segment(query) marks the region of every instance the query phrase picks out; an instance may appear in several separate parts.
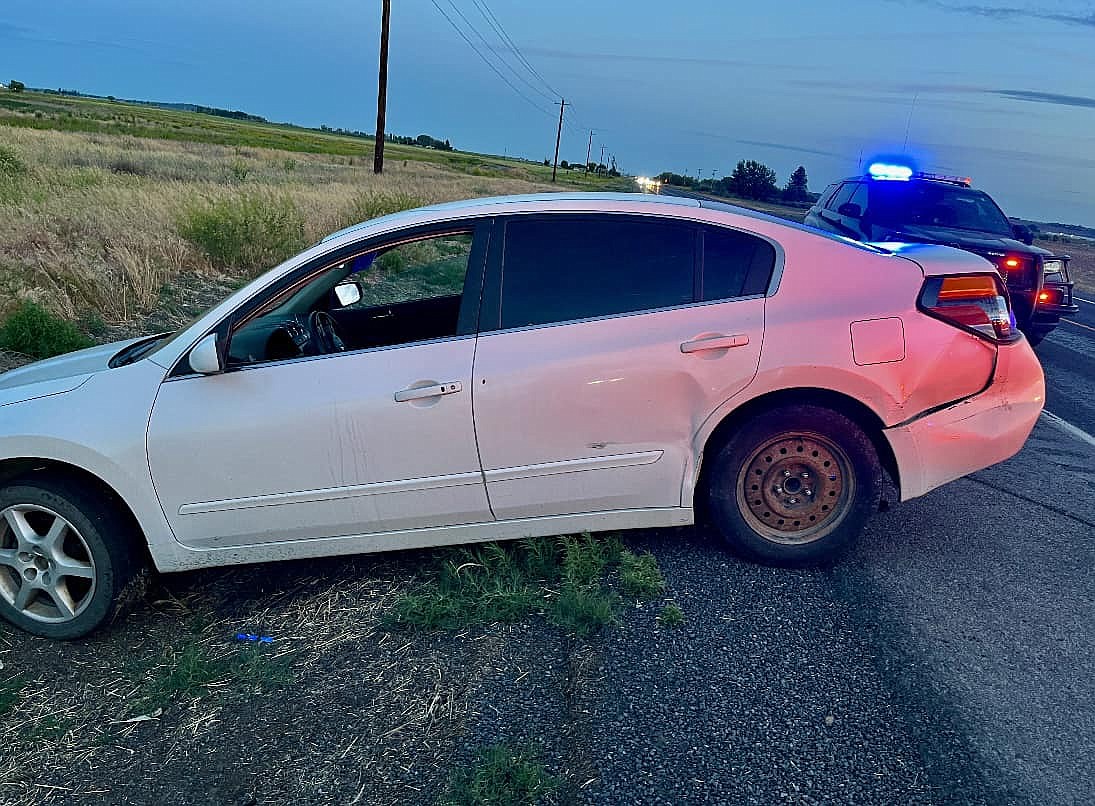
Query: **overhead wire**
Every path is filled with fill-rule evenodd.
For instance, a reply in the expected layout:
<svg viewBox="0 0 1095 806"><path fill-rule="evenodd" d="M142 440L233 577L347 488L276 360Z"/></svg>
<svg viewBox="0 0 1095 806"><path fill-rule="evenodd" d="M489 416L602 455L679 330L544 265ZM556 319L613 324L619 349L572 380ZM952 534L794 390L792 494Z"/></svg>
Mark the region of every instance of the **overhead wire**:
<svg viewBox="0 0 1095 806"><path fill-rule="evenodd" d="M533 76L540 81L553 97L560 97L563 95L553 88L527 59L506 31L504 27L491 10L486 4L485 0L472 0L480 12L490 25Z"/></svg>
<svg viewBox="0 0 1095 806"><path fill-rule="evenodd" d="M554 113L541 106L522 91L500 71L494 63L488 59L476 45L436 0L429 0L450 25L494 73L504 82L519 96L540 112L553 117Z"/></svg>
<svg viewBox="0 0 1095 806"><path fill-rule="evenodd" d="M553 97L531 82L520 72L516 69L504 58L499 54L499 50L492 45L481 32L467 17L456 4L454 0L447 0L448 3L468 28L472 31L487 50L495 54L501 64L515 77L531 90L550 102L554 103L557 96Z"/></svg>

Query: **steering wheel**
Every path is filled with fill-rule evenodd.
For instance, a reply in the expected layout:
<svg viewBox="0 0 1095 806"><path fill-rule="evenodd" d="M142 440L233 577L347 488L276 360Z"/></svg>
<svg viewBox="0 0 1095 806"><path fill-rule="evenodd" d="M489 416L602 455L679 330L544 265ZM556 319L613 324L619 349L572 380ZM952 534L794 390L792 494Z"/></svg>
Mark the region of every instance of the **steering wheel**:
<svg viewBox="0 0 1095 806"><path fill-rule="evenodd" d="M316 310L310 314L308 322L311 339L316 354L324 354L347 351L347 347L335 320L328 312Z"/></svg>

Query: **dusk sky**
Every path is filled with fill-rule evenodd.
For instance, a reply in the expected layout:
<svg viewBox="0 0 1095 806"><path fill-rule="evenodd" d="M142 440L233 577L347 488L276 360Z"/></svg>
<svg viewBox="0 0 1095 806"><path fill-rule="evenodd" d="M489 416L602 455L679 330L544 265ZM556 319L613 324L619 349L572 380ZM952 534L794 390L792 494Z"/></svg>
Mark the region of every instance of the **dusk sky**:
<svg viewBox="0 0 1095 806"><path fill-rule="evenodd" d="M393 133L449 138L457 148L540 159L552 155L557 108L537 92L559 91L571 102L560 158L583 162L591 127L596 158L603 142L626 173L729 174L739 159L758 159L775 169L782 185L796 165L806 165L812 190L857 171L860 158L901 150L908 126L908 149L923 169L970 176L1012 215L1095 226L1095 9L1090 2L1005 0L999 5L943 0L847 0L840 2L690 0L686 2L567 0L482 0L545 82L531 75L501 43L471 0L393 0L388 127ZM276 121L374 130L380 0L189 0L185 3L129 0L5 0L0 9L0 80L121 97L186 102L244 110ZM507 58L527 83L499 68L535 106L504 83L444 19L437 5L463 26L453 4L497 50L487 50L474 32L467 34L490 58Z"/></svg>

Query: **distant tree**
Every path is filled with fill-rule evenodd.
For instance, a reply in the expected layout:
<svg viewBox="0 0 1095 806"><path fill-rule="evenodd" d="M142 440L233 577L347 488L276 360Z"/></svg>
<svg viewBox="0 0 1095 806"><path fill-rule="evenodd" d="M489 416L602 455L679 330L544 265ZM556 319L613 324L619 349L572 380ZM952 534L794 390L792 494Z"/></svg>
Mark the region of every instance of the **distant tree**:
<svg viewBox="0 0 1095 806"><path fill-rule="evenodd" d="M617 165L614 157L610 157L610 167L608 171L608 176L613 177L619 177L620 173L617 167Z"/></svg>
<svg viewBox="0 0 1095 806"><path fill-rule="evenodd" d="M778 192L775 172L763 164L753 160L743 161L738 162L728 182L730 193L743 198L761 200L773 198Z"/></svg>
<svg viewBox="0 0 1095 806"><path fill-rule="evenodd" d="M569 170L570 166L569 162L566 160L562 160L560 163L560 167L566 170Z"/></svg>
<svg viewBox="0 0 1095 806"><path fill-rule="evenodd" d="M586 165L586 171L587 173L591 172L595 172L597 170L597 166L595 162L590 161Z"/></svg>
<svg viewBox="0 0 1095 806"><path fill-rule="evenodd" d="M782 197L784 201L799 203L808 201L809 197L807 174L804 166L798 166L791 175L785 187L782 192Z"/></svg>
<svg viewBox="0 0 1095 806"><path fill-rule="evenodd" d="M116 97L112 95L107 95L107 100L111 102L115 102L116 101Z"/></svg>
<svg viewBox="0 0 1095 806"><path fill-rule="evenodd" d="M9 88L11 92L19 93L25 91L25 85L23 82L16 80L11 80L9 83Z"/></svg>
<svg viewBox="0 0 1095 806"><path fill-rule="evenodd" d="M551 162L552 161L545 157L542 164L545 166L551 166Z"/></svg>

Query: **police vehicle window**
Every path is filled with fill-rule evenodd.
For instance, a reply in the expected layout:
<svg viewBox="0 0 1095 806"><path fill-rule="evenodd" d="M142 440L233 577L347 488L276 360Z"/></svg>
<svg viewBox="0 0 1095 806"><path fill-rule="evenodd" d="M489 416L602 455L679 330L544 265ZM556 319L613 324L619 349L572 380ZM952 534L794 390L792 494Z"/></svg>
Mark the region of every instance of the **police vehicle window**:
<svg viewBox="0 0 1095 806"><path fill-rule="evenodd" d="M868 187L867 183L859 183L856 188L848 203L858 204L861 214L867 211L868 192Z"/></svg>
<svg viewBox="0 0 1095 806"><path fill-rule="evenodd" d="M701 300L706 301L719 300L764 293L768 287L775 264L775 250L770 243L760 238L731 230L713 227L705 227L703 241L703 263L701 279Z"/></svg>
<svg viewBox="0 0 1095 806"><path fill-rule="evenodd" d="M854 192L858 183L852 182L845 182L828 203L826 209L834 211L838 210L840 206L849 200Z"/></svg>
<svg viewBox="0 0 1095 806"><path fill-rule="evenodd" d="M552 323L687 304L694 301L695 229L685 224L608 216L603 217L554 215L540 218L510 220L506 225L502 276L501 325L505 328Z"/></svg>
<svg viewBox="0 0 1095 806"><path fill-rule="evenodd" d="M987 194L967 188L939 183L917 182L875 182L872 194L872 218L875 223L890 226L915 225L962 229L1011 236L1011 227L1006 217Z"/></svg>

